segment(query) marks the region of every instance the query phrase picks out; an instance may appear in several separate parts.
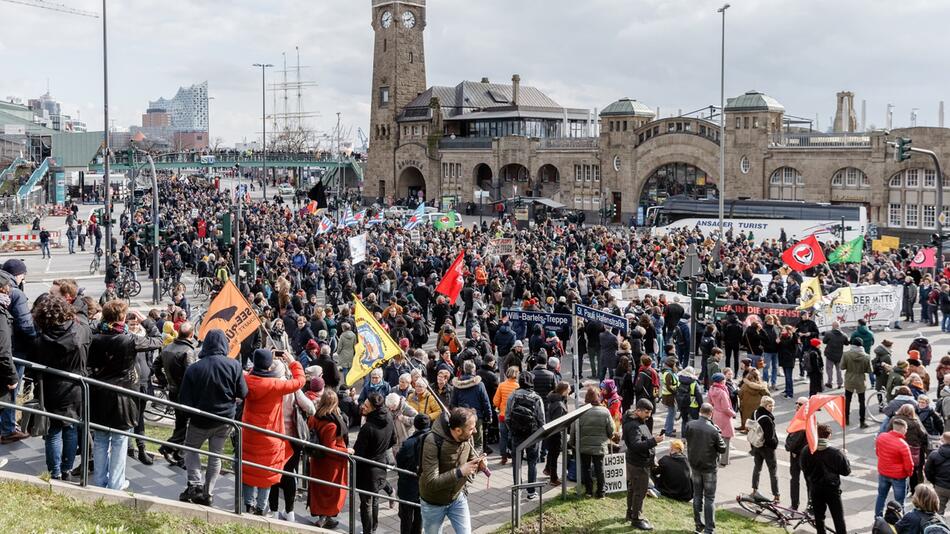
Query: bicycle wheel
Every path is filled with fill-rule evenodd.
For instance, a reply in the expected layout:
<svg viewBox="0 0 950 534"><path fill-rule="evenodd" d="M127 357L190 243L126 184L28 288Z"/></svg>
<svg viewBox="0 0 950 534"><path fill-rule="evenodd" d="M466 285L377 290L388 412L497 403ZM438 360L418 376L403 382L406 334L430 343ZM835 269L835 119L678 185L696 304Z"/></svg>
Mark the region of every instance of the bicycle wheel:
<svg viewBox="0 0 950 534"><path fill-rule="evenodd" d="M128 298L133 298L139 295L142 288L141 283L136 280L128 280L124 285L124 291Z"/></svg>
<svg viewBox="0 0 950 534"><path fill-rule="evenodd" d="M153 422L158 422L169 417L174 417L174 410L170 406L160 403L149 401L146 406L144 416L146 420ZM165 390L157 389L153 393L154 396L161 399L168 399Z"/></svg>
<svg viewBox="0 0 950 534"><path fill-rule="evenodd" d="M97 274L98 270L98 265L97 258L93 258L93 259L90 264L89 269L89 273L90 275Z"/></svg>
<svg viewBox="0 0 950 534"><path fill-rule="evenodd" d="M742 496L738 496L736 500L739 507L753 515L755 519L760 517L769 522L775 522L779 526L784 528L788 524L788 519L777 510L766 503L758 503L748 500L742 498Z"/></svg>

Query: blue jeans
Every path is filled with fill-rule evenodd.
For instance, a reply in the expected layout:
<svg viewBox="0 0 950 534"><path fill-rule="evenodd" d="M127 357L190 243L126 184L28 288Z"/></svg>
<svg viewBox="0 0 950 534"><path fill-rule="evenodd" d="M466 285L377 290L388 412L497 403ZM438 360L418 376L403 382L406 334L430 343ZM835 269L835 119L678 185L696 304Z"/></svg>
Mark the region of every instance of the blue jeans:
<svg viewBox="0 0 950 534"><path fill-rule="evenodd" d="M676 411L676 405L671 406L667 407L666 418L664 426L665 434L668 436L672 436L674 431L674 427Z"/></svg>
<svg viewBox="0 0 950 534"><path fill-rule="evenodd" d="M242 495L245 506L254 506L261 511L269 509L268 503L268 499L271 488L259 488L245 484L242 484Z"/></svg>
<svg viewBox="0 0 950 534"><path fill-rule="evenodd" d="M536 443L524 449L525 455L525 461L527 465L528 473L527 483L532 483L537 481L537 471L536 467L539 459L539 443ZM525 490L529 495L535 493L535 488ZM516 464L513 460L513 470Z"/></svg>
<svg viewBox="0 0 950 534"><path fill-rule="evenodd" d="M48 432L44 437L47 468L52 478L60 478L63 473L68 473L72 470L78 446L78 430L73 424L51 419Z"/></svg>
<svg viewBox="0 0 950 534"><path fill-rule="evenodd" d="M879 476L877 496L875 507L875 518L882 517L888 493L893 487L894 499L903 506L906 494L907 486L907 479L896 479L880 475Z"/></svg>
<svg viewBox="0 0 950 534"><path fill-rule="evenodd" d="M925 324L930 324L931 320L930 317L930 313L929 304L926 299L921 300L921 322Z"/></svg>
<svg viewBox="0 0 950 534"><path fill-rule="evenodd" d="M793 375L793 367L783 367L783 370L785 382L785 395L791 398L794 396Z"/></svg>
<svg viewBox="0 0 950 534"><path fill-rule="evenodd" d="M769 353L767 352L762 354L765 361L765 366L763 369L763 380L775 387L777 380L778 362L777 353Z"/></svg>
<svg viewBox="0 0 950 534"><path fill-rule="evenodd" d="M93 473L93 482L94 486L120 490L126 481L125 472L128 437L110 432L93 430L93 455L95 466ZM123 429L127 431L132 429Z"/></svg>
<svg viewBox="0 0 950 534"><path fill-rule="evenodd" d="M499 435L500 441L499 445L500 449L500 455L504 458L510 457L510 444L507 424L503 421L499 421Z"/></svg>
<svg viewBox="0 0 950 534"><path fill-rule="evenodd" d="M471 534L471 520L466 496L463 491L451 504L444 506L438 506L427 503L424 499L420 500L423 532L427 534L442 534L444 519L448 519L456 534Z"/></svg>
<svg viewBox="0 0 950 534"><path fill-rule="evenodd" d="M715 471L704 473L693 471L691 477L693 488L693 508L694 522L697 529L703 525L705 534L712 534L715 530L715 500L717 484L717 472Z"/></svg>
<svg viewBox="0 0 950 534"><path fill-rule="evenodd" d="M0 412L0 436L8 436L12 434L16 431L16 410L4 408ZM10 393L0 394L0 399L16 404L16 399L21 386L21 380L19 380L17 386L14 390L6 390ZM22 365L17 365L16 369L19 379L22 379L24 369Z"/></svg>
<svg viewBox="0 0 950 534"><path fill-rule="evenodd" d="M950 332L950 313L945 312L943 315L943 320L941 324L941 328L943 332Z"/></svg>
<svg viewBox="0 0 950 534"><path fill-rule="evenodd" d="M752 364L752 368L757 369L758 367L758 363L763 359L763 355L749 354L748 355L749 359L750 358Z"/></svg>
<svg viewBox="0 0 950 534"><path fill-rule="evenodd" d="M49 242L41 242L40 246L41 248L41 257L45 258L47 257L51 257L50 247Z"/></svg>

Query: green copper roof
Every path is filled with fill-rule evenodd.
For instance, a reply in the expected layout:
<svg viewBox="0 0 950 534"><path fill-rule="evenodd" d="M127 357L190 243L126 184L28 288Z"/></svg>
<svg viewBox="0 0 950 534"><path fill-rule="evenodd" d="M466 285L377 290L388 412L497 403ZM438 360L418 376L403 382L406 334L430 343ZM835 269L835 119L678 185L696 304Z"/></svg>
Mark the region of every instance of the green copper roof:
<svg viewBox="0 0 950 534"><path fill-rule="evenodd" d="M752 90L738 97L727 99L726 111L738 111L742 112L757 111L767 111L784 112L785 108L775 99L758 91Z"/></svg>
<svg viewBox="0 0 950 534"><path fill-rule="evenodd" d="M647 117L651 118L655 117L655 113L647 106L641 102L628 98L623 98L605 107L600 114L602 116L630 116Z"/></svg>

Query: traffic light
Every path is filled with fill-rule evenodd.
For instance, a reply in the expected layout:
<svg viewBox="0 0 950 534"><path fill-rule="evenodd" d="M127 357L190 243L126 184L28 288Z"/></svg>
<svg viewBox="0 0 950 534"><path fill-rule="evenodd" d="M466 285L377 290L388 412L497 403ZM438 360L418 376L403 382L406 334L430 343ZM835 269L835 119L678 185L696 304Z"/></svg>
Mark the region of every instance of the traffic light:
<svg viewBox="0 0 950 534"><path fill-rule="evenodd" d="M713 316L716 321L725 318L726 314L727 313L718 311L722 307L727 305L728 303L725 297L727 290L725 286L710 284L709 287L709 296L708 305L713 308Z"/></svg>
<svg viewBox="0 0 950 534"><path fill-rule="evenodd" d="M902 162L911 158L911 152L912 142L911 138L901 137L896 139L896 142L894 158L895 162Z"/></svg>
<svg viewBox="0 0 950 534"><path fill-rule="evenodd" d="M682 295L687 296L689 295L688 284L688 280L678 280L676 283L676 292Z"/></svg>
<svg viewBox="0 0 950 534"><path fill-rule="evenodd" d="M218 215L216 219L218 228L221 230L221 235L218 240L230 244L232 235L231 220L231 214L227 212Z"/></svg>

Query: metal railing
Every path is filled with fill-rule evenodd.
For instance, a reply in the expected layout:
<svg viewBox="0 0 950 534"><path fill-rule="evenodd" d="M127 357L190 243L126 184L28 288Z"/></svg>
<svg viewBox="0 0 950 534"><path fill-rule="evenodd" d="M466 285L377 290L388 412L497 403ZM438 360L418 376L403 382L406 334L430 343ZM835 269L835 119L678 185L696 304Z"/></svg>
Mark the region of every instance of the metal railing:
<svg viewBox="0 0 950 534"><path fill-rule="evenodd" d="M356 465L360 463L397 473L418 477L417 473L327 447L236 420L210 413L165 399L18 358L12 358L15 364L25 366L35 371L78 382L83 391L82 419L80 420L0 400L0 408L12 409L81 426L83 433L79 441L82 445L80 486L88 485L88 457L92 448L88 441L91 430L108 432L153 443L231 462L235 465L234 513L241 516L243 508L242 467L248 466L310 482L348 491L348 531L352 534L356 533L356 495L367 495L416 507L422 505L386 495L356 488ZM163 404L190 414L219 422L233 427L237 435L234 441L234 457L174 443L129 431L115 429L91 422L90 387L100 388L149 402ZM246 430L281 439L308 449L345 458L348 464L348 478L346 487L332 482L243 460L242 455L242 434Z"/></svg>
<svg viewBox="0 0 950 534"><path fill-rule="evenodd" d="M510 487L511 495L511 507L512 511L511 530L512 534L514 534L516 530L520 525L520 516L516 518L514 513L517 496L522 489L535 489L538 493L539 498L538 521L539 533L543 533L543 505L544 493L541 489L549 484L549 479L545 479L540 481L515 484ZM562 486L566 486L566 480L562 480Z"/></svg>
<svg viewBox="0 0 950 534"><path fill-rule="evenodd" d="M803 149L829 148L838 149L842 148L849 149L867 149L871 147L871 139L869 134L844 132L825 134L815 132L809 133L783 133L772 133L770 140L770 146L774 148Z"/></svg>

